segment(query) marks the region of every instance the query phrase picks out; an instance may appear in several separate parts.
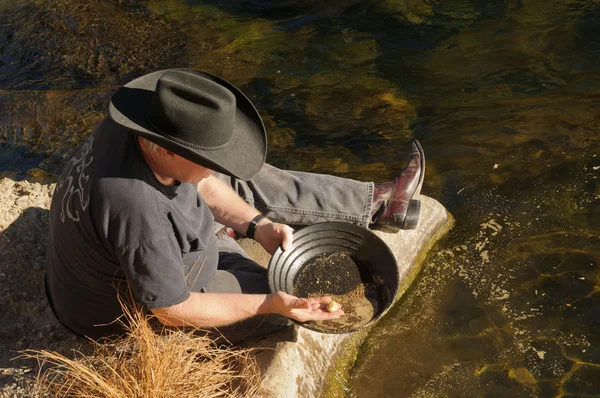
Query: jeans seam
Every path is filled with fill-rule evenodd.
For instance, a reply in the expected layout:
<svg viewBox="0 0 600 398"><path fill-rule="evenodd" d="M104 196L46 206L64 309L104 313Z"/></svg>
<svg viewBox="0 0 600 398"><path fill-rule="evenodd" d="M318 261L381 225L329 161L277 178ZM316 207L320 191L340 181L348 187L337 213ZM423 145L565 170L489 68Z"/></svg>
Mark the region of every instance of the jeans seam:
<svg viewBox="0 0 600 398"><path fill-rule="evenodd" d="M367 196L367 200L365 204L365 208L363 213L364 217L363 221L366 225L363 225L368 227L371 221L371 215L373 203L374 191L374 183L370 182L368 186Z"/></svg>
<svg viewBox="0 0 600 398"><path fill-rule="evenodd" d="M280 211L298 215L308 215L322 217L326 217L357 222L364 224L366 224L365 215L361 216L354 216L337 213L328 212L312 210L294 209L296 208L271 206L264 204L261 206L264 210L277 212Z"/></svg>
<svg viewBox="0 0 600 398"><path fill-rule="evenodd" d="M243 195L245 196L241 196L244 201L253 207L258 209L256 205L255 207L255 201L253 196L249 196Z"/></svg>
<svg viewBox="0 0 600 398"><path fill-rule="evenodd" d="M356 221L362 221L364 217L358 216L352 216L339 213L326 212L322 211L310 210L297 209L285 207L266 206L266 209L276 211L283 211L294 214L309 215L336 218L351 220Z"/></svg>

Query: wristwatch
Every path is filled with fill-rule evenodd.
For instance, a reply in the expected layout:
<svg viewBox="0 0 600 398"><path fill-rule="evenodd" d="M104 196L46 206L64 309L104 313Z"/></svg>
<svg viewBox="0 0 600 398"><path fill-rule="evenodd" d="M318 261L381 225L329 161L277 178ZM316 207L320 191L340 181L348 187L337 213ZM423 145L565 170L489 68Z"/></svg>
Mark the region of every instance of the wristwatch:
<svg viewBox="0 0 600 398"><path fill-rule="evenodd" d="M263 218L267 218L263 215L259 214L256 216L251 220L246 233L245 236L251 239L254 239L254 236L257 225Z"/></svg>

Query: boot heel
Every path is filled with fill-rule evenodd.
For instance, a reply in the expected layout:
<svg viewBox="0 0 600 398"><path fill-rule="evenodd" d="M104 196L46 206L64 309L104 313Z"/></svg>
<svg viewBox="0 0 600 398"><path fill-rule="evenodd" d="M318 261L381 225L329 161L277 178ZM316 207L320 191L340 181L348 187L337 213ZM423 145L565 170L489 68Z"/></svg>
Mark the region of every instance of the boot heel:
<svg viewBox="0 0 600 398"><path fill-rule="evenodd" d="M418 223L420 212L420 200L410 200L408 206L404 222L401 228L407 230L415 229Z"/></svg>

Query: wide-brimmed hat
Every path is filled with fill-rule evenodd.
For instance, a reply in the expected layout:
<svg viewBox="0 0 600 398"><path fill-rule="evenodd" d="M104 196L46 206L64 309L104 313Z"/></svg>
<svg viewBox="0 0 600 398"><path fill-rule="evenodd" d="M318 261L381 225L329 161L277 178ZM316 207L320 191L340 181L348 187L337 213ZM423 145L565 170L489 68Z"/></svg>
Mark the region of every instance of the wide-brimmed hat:
<svg viewBox="0 0 600 398"><path fill-rule="evenodd" d="M170 69L147 74L132 81L118 90L111 99L109 107L109 114L114 121L166 149L199 165L245 180L251 179L260 169L265 160L267 148L266 130L259 114L249 99L234 85L217 76L192 69Z"/></svg>

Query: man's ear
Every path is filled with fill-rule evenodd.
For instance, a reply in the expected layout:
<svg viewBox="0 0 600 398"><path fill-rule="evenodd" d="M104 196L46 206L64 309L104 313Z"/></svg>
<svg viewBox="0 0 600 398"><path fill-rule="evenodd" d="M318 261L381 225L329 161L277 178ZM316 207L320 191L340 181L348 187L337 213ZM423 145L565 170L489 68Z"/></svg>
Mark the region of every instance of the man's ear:
<svg viewBox="0 0 600 398"><path fill-rule="evenodd" d="M159 147L160 149L161 154L163 157L172 158L175 156L175 153L162 147Z"/></svg>

